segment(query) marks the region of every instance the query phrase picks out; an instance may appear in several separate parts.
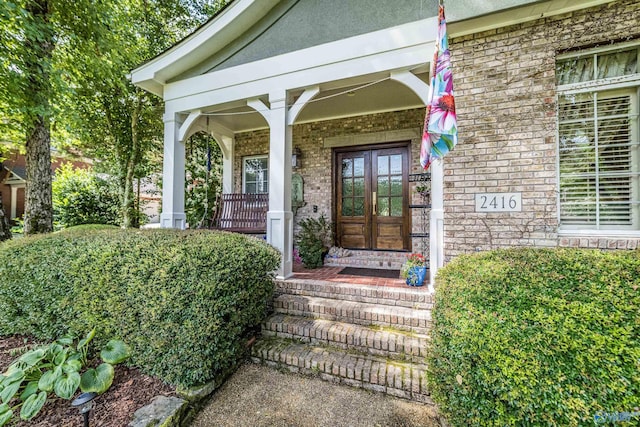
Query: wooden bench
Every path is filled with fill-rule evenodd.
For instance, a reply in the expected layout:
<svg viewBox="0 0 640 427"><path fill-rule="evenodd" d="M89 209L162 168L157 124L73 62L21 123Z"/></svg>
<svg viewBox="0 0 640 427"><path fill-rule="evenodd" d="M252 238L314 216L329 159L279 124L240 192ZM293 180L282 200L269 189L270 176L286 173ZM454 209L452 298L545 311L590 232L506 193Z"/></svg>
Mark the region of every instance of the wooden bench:
<svg viewBox="0 0 640 427"><path fill-rule="evenodd" d="M216 210L212 221L211 228L215 229L247 234L266 234L266 219L268 208L268 194L245 194L231 193L229 194L221 194L219 197Z"/></svg>

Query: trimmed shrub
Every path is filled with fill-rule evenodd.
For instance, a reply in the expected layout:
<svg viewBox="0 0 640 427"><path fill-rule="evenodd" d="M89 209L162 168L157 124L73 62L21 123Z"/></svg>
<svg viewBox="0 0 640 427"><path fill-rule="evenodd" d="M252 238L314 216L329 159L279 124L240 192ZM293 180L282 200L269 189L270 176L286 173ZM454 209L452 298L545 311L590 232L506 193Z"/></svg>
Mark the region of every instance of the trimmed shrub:
<svg viewBox="0 0 640 427"><path fill-rule="evenodd" d="M131 364L170 383L187 387L204 383L232 365L242 355L248 333L259 325L265 316L267 304L273 293L273 273L279 262L279 253L262 241L243 235L212 231L136 230L107 229L96 231L80 227L49 235L36 236L3 243L0 247L0 335L25 334L48 340L68 333L79 336L96 326L99 345L107 338L120 338L132 347Z"/></svg>
<svg viewBox="0 0 640 427"><path fill-rule="evenodd" d="M432 395L453 426L544 426L549 425L578 426L592 424L599 413L634 412L640 405L640 251L610 251L563 249L509 249L458 257L439 272L431 345L428 352L428 378Z"/></svg>

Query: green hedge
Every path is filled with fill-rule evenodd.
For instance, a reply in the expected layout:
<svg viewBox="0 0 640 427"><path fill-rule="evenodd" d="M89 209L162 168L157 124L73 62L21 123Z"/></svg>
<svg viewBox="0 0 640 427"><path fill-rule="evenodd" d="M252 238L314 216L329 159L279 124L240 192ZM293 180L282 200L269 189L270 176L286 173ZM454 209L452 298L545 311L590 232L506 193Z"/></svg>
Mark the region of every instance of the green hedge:
<svg viewBox="0 0 640 427"><path fill-rule="evenodd" d="M428 379L433 397L453 426L573 426L592 425L597 414L634 413L640 406L640 251L556 250L517 249L495 251L458 257L439 272L435 306L433 313L435 323L428 355Z"/></svg>
<svg viewBox="0 0 640 427"><path fill-rule="evenodd" d="M66 333L82 335L95 326L101 339L121 338L134 349L130 363L173 384L187 387L204 383L233 364L243 351L247 333L263 320L273 289L272 272L279 264L279 253L262 241L242 235L212 231L130 230L109 229L94 231L83 227L49 235L31 237L3 243L0 248L0 335L27 334L43 339L51 340Z"/></svg>

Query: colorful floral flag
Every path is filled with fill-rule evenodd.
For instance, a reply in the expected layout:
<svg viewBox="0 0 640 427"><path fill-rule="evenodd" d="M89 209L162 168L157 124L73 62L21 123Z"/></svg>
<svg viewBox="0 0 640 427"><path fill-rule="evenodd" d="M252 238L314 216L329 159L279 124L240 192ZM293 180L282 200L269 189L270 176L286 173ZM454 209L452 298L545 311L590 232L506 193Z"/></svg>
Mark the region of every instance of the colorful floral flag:
<svg viewBox="0 0 640 427"><path fill-rule="evenodd" d="M435 158L441 158L454 148L457 142L457 124L453 88L453 81L444 10L444 6L439 4L438 31L434 56L431 66L431 79L422 140L420 158L422 167L426 170Z"/></svg>

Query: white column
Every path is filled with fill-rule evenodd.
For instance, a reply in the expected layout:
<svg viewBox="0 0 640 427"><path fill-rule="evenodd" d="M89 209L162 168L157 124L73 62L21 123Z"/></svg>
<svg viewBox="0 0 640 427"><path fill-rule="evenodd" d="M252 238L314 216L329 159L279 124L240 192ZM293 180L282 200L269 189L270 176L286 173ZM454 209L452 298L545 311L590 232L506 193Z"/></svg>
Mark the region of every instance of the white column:
<svg viewBox="0 0 640 427"><path fill-rule="evenodd" d="M179 118L177 113L165 113L164 120L164 143L163 176L162 211L160 218L161 227L166 228L185 229L186 225L186 216L184 212L185 174L185 146L179 139L180 126L182 122Z"/></svg>
<svg viewBox="0 0 640 427"><path fill-rule="evenodd" d="M18 187L15 185L11 185L11 196L10 219L15 219L17 216L17 197Z"/></svg>
<svg viewBox="0 0 640 427"><path fill-rule="evenodd" d="M269 117L270 133L269 164L269 210L267 214L267 242L281 251L282 257L281 265L276 275L280 278L287 278L292 275L293 223L293 215L291 209L291 178L292 128L288 123L287 91L280 91L270 94L270 113Z"/></svg>
<svg viewBox="0 0 640 427"><path fill-rule="evenodd" d="M234 138L225 136L221 136L220 144L225 148L222 149L223 159L223 172L222 183L223 193L234 193L234 187L233 189L234 179L233 167L234 157Z"/></svg>
<svg viewBox="0 0 640 427"><path fill-rule="evenodd" d="M430 167L431 177L431 201L430 224L430 232L429 236L430 240L429 250L430 268L430 276L429 291L434 292L435 279L438 269L444 265L444 187L443 183L444 179L443 164L443 160L435 159Z"/></svg>

